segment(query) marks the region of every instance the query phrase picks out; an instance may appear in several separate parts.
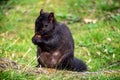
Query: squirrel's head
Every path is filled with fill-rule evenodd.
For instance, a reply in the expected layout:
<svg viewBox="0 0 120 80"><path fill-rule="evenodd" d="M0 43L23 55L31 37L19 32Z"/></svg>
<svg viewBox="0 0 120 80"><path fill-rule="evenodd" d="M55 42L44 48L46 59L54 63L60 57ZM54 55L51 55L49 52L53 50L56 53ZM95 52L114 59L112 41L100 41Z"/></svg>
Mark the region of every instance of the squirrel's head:
<svg viewBox="0 0 120 80"><path fill-rule="evenodd" d="M40 34L41 35L45 35L49 34L49 32L53 31L53 30L55 26L54 27L55 21L54 13L53 12L47 13L49 12L44 12L42 8L40 11L40 15L38 17L35 22L35 32Z"/></svg>

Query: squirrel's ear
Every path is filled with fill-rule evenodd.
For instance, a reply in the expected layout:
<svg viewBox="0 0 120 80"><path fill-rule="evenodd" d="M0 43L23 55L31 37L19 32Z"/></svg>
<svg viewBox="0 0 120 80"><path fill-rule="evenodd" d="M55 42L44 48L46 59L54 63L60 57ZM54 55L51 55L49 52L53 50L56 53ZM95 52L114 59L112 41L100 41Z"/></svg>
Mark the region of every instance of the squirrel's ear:
<svg viewBox="0 0 120 80"><path fill-rule="evenodd" d="M54 13L52 12L50 13L48 18L50 23L52 23L54 20Z"/></svg>
<svg viewBox="0 0 120 80"><path fill-rule="evenodd" d="M43 14L43 9L41 9L40 12L40 14Z"/></svg>

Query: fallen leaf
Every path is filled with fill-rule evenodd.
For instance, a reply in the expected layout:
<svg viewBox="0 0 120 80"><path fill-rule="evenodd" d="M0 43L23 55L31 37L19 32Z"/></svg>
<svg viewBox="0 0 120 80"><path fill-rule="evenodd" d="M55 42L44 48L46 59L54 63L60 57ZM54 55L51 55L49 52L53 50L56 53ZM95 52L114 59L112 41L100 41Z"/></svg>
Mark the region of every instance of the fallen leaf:
<svg viewBox="0 0 120 80"><path fill-rule="evenodd" d="M110 42L112 41L111 38L107 38L106 40Z"/></svg>
<svg viewBox="0 0 120 80"><path fill-rule="evenodd" d="M98 21L95 19L84 18L84 21L83 19L84 23L88 24L86 23L93 23L94 24Z"/></svg>
<svg viewBox="0 0 120 80"><path fill-rule="evenodd" d="M92 61L91 58L87 61L87 64L91 62Z"/></svg>

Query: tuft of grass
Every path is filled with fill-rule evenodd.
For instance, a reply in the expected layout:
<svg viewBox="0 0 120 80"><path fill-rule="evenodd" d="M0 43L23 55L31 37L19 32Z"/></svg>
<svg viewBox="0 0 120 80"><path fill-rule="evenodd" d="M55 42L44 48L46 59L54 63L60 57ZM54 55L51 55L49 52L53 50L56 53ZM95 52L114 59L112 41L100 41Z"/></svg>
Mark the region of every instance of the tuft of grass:
<svg viewBox="0 0 120 80"><path fill-rule="evenodd" d="M26 80L35 79L36 77L36 76L24 73L25 72L21 72L14 70L7 70L5 71L0 73L0 79L3 80L9 80L7 79L12 80ZM26 77L27 76L29 77Z"/></svg>

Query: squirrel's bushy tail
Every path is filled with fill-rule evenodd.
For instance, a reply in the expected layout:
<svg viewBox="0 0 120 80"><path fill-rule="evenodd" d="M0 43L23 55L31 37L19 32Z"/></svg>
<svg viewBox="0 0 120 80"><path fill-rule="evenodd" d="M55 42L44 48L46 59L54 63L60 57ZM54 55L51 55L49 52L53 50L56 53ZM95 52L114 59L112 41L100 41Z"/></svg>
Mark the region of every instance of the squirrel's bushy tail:
<svg viewBox="0 0 120 80"><path fill-rule="evenodd" d="M73 71L87 71L87 67L85 63L83 61L76 58L74 58L72 63L72 67L71 65Z"/></svg>

